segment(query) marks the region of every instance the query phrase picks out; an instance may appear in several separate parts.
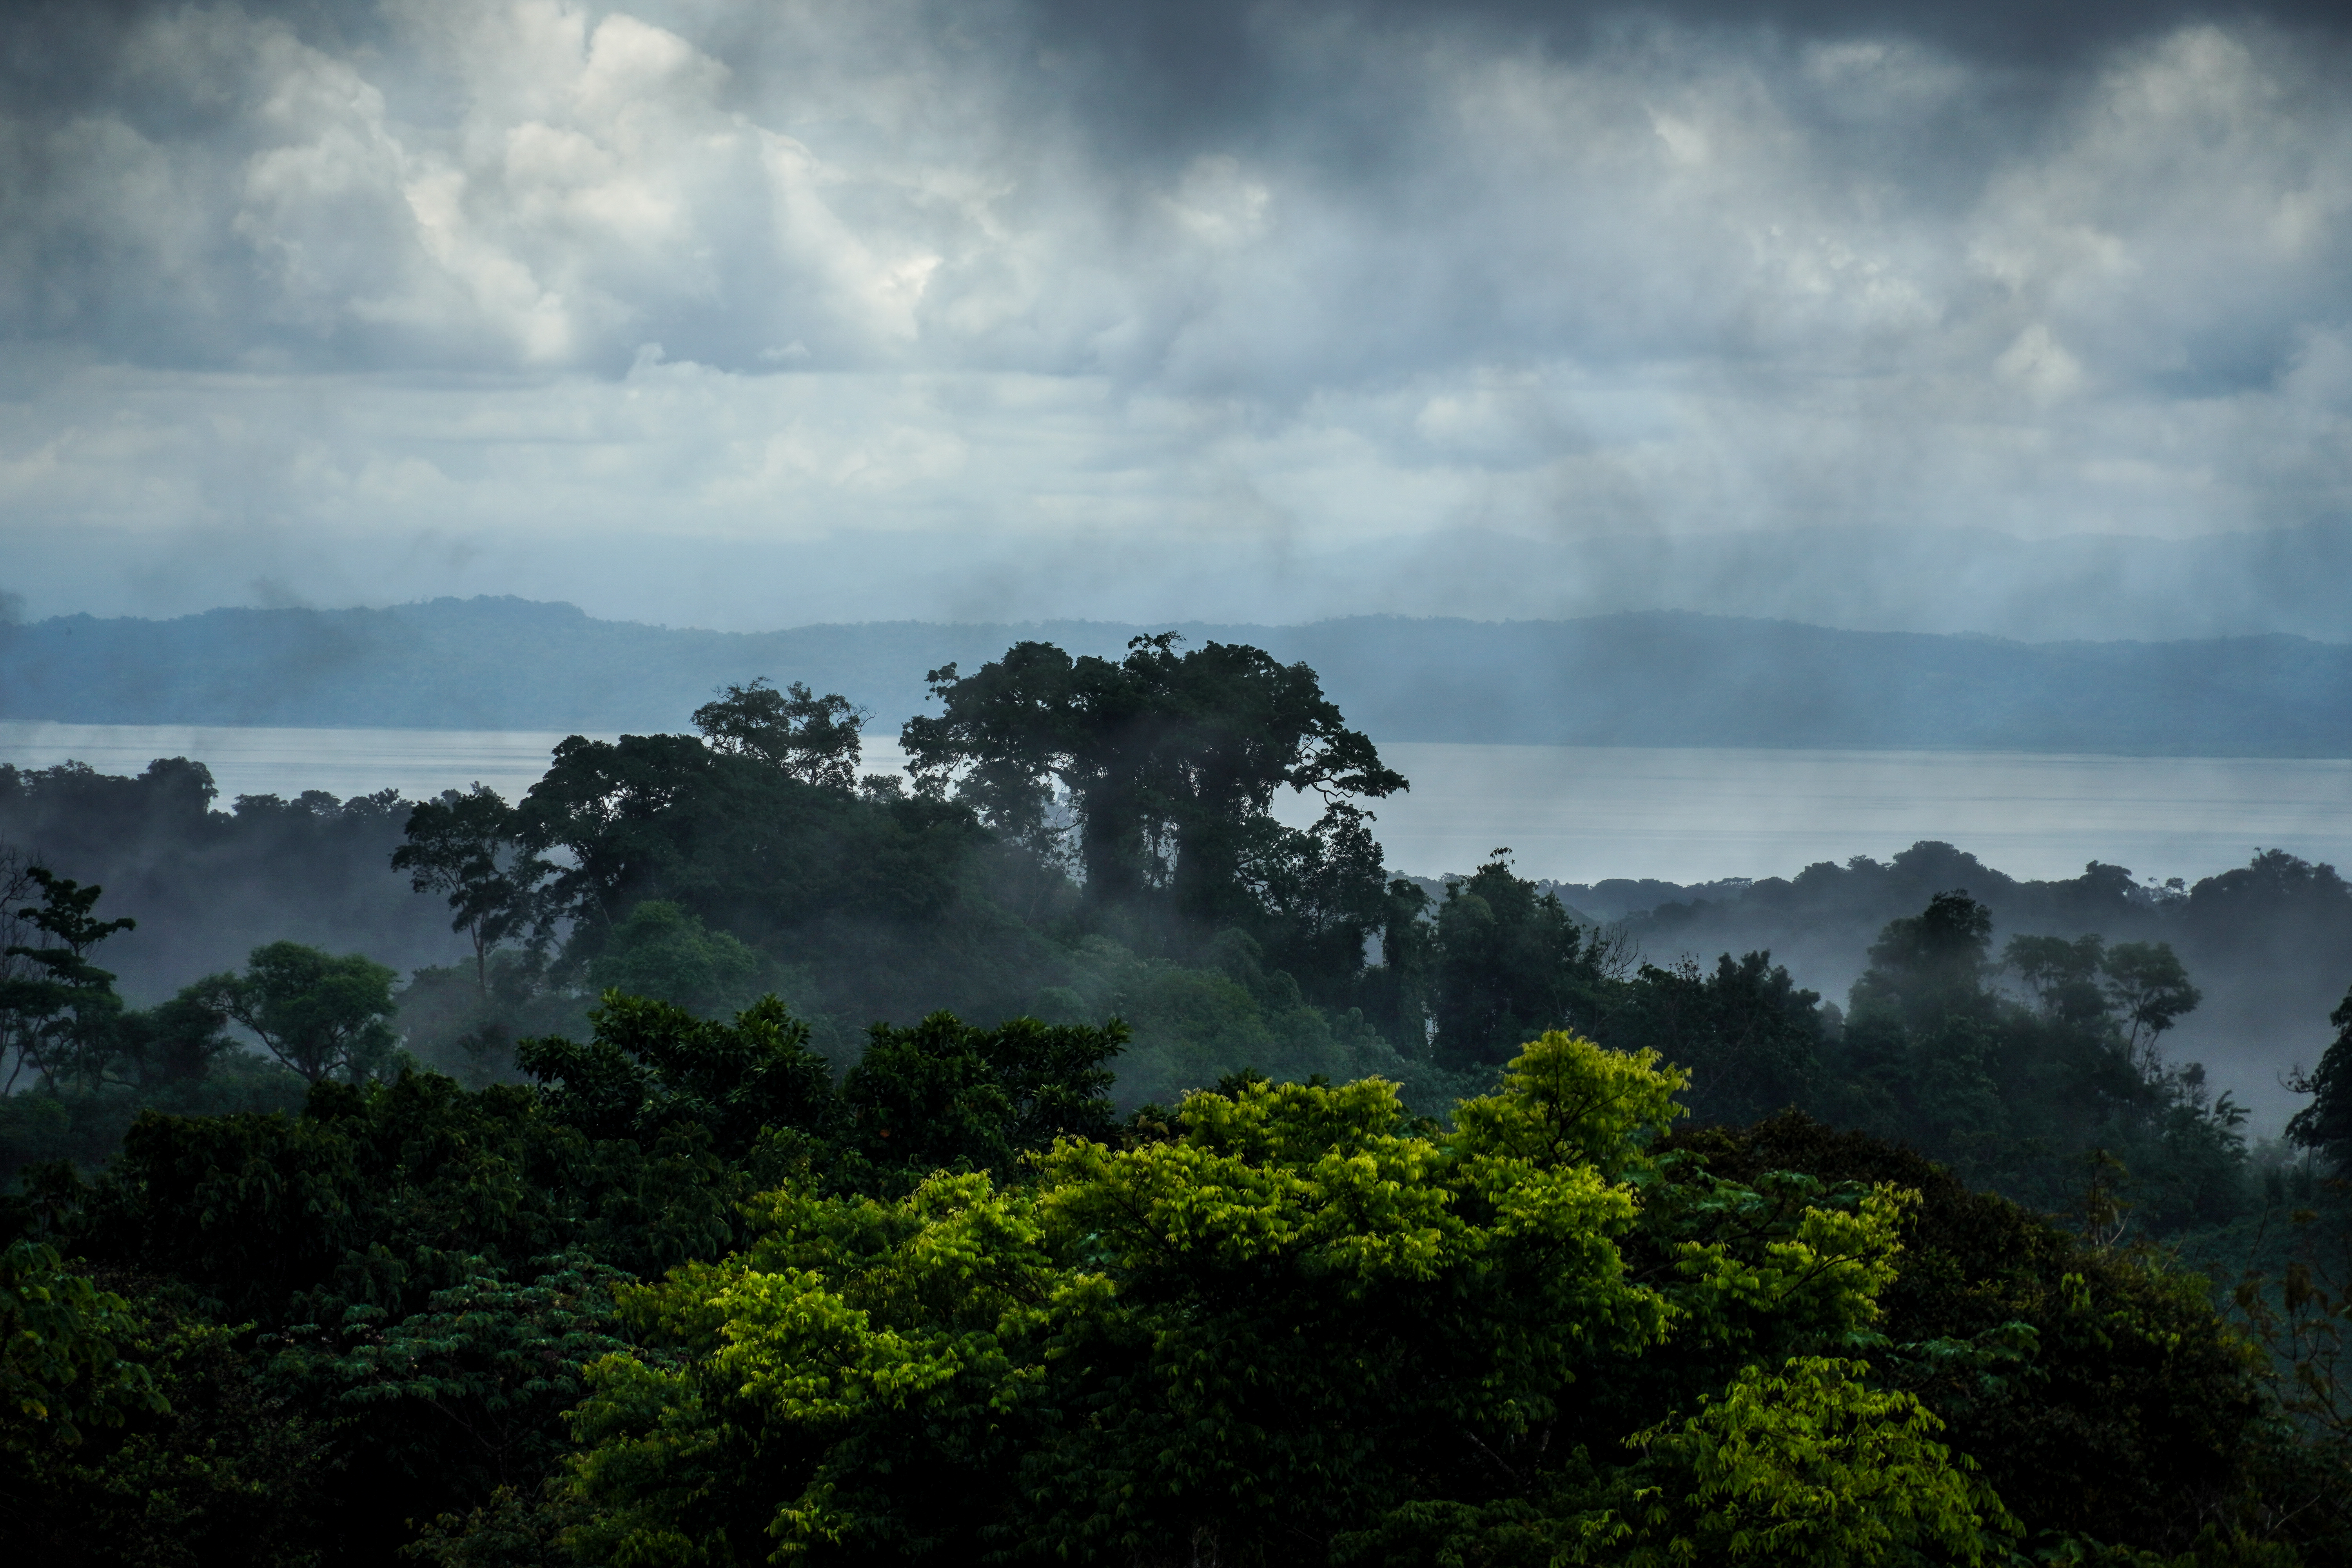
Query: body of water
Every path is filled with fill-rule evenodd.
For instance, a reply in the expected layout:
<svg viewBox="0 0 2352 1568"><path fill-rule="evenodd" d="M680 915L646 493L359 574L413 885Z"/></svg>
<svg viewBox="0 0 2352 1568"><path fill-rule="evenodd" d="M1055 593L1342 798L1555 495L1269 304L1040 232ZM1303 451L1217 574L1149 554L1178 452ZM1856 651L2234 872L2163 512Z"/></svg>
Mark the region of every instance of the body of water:
<svg viewBox="0 0 2352 1568"><path fill-rule="evenodd" d="M1377 804L1378 833L1392 865L1423 874L1471 868L1496 846L1510 846L1522 874L1569 881L1648 877L1685 883L1727 877L1790 876L1809 864L1866 854L1882 859L1920 839L1948 840L2016 878L2072 878L2092 858L2128 867L2142 876L2199 878L2244 864L2257 847L2281 847L2313 859L2352 862L2352 761L2151 758L2001 752L1919 752L1565 747L1392 743L1382 754L1414 784L1410 795Z"/></svg>
<svg viewBox="0 0 2352 1568"><path fill-rule="evenodd" d="M1946 839L2018 878L2068 878L2093 858L2130 867L2141 876L2198 878L2243 864L2257 847L2280 847L2313 859L2352 864L2352 761L2148 758L2050 754L1565 747L1396 742L1382 745L1383 756L1414 783L1411 793L1376 805L1378 834L1394 867L1424 875L1469 869L1505 845L1523 875L1572 881L1647 877L1679 882L1791 874L1816 861L1888 856L1921 838ZM0 721L0 761L34 768L78 759L104 773L138 773L155 756L190 756L211 768L226 805L240 794L295 795L312 788L348 797L393 786L412 798L480 781L516 799L541 774L561 732L85 725ZM901 761L894 745L868 746L869 771L894 771ZM1283 815L1301 822L1314 815L1310 803L1288 802Z"/></svg>

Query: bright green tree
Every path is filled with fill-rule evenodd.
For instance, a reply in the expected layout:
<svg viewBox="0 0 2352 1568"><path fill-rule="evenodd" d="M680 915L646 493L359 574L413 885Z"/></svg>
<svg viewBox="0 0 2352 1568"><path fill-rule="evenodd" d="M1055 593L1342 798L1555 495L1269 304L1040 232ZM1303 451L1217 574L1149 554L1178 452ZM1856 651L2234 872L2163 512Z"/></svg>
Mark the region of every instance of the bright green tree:
<svg viewBox="0 0 2352 1568"><path fill-rule="evenodd" d="M2001 1523L1996 1504L1930 1436L1933 1420L1833 1352L1864 1342L1893 1268L1899 1194L1789 1188L1795 1199L1707 1182L1666 1199L1648 1144L1674 1115L1680 1073L1556 1033L1529 1044L1496 1093L1461 1105L1450 1133L1413 1121L1381 1080L1331 1087L1245 1081L1189 1097L1163 1131L1119 1139L1063 1137L1021 1184L943 1172L898 1200L786 1187L764 1200L765 1234L748 1250L625 1298L624 1314L681 1356L672 1364L621 1354L591 1368L594 1393L577 1416L585 1448L568 1491L572 1551L590 1563L967 1562L991 1552L1050 1561L1129 1561L1169 1551L1225 1562L1452 1559L1499 1522L1613 1560L1621 1545L1682 1561L1768 1516L1825 1563L1919 1544L1979 1556ZM1696 1482L1696 1512L1659 1512L1648 1489L1670 1474ZM1824 1482L1870 1473L1869 1510L1824 1501Z"/></svg>
<svg viewBox="0 0 2352 1568"><path fill-rule="evenodd" d="M145 1368L121 1353L139 1326L121 1298L99 1289L85 1276L67 1268L53 1247L20 1239L0 1253L0 1443L17 1448L46 1441L79 1444L82 1426L118 1425L131 1410L166 1408Z"/></svg>

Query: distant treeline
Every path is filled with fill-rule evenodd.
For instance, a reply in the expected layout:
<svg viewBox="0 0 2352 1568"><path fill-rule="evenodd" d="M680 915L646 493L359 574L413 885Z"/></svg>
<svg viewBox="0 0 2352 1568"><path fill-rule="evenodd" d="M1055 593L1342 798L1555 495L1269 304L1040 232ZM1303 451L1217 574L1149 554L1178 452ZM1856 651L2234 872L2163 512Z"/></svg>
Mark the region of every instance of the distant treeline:
<svg viewBox="0 0 2352 1568"><path fill-rule="evenodd" d="M2259 852L2245 866L2189 884L2158 885L2116 866L2092 863L2079 878L2042 881L2015 879L1948 843L1923 842L1882 862L1865 857L1810 867L1794 877L1679 888L1664 883L1547 884L1570 905L1600 921L1620 921L1627 939L1655 963L1765 948L1814 989L1841 997L1865 967L1864 949L1886 921L1921 907L1936 891L1963 888L1992 911L2000 935L2101 933L2114 941L2164 941L2177 949L2204 992L2201 1007L2182 1020L2174 1048L2252 1087L2265 1111L2277 1100L2276 1080L2296 1064L2313 1063L2328 1037L2321 1023L2352 976L2352 889L2336 870L2274 849Z"/></svg>
<svg viewBox="0 0 2352 1568"><path fill-rule="evenodd" d="M952 662L970 668L1023 636L1114 658L1139 632L1176 629L1193 641L1245 642L1318 669L1330 694L1368 733L1388 741L1873 749L1981 749L2158 755L2352 757L2352 647L2282 636L2170 642L2026 644L1978 637L1851 632L1780 622L1660 612L1526 623L1361 616L1297 626L866 624L735 635L594 620L570 606L507 599L443 600L382 610L220 610L165 622L68 616L0 629L0 717L79 722L257 724L616 731L666 727L718 686L779 670L845 697L891 725L921 710L921 671Z"/></svg>

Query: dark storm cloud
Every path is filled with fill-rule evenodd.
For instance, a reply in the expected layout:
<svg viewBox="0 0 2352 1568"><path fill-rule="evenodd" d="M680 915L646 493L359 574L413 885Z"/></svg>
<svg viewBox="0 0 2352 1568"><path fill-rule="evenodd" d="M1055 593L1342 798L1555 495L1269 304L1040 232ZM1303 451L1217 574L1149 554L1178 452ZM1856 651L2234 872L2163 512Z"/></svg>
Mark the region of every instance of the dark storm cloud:
<svg viewBox="0 0 2352 1568"><path fill-rule="evenodd" d="M1333 55L1369 37L1408 45L1452 36L1561 58L1636 45L1665 27L1704 31L1756 47L1847 39L1908 39L2003 68L2002 89L2021 104L2043 99L2055 80L2115 49L2199 21L2260 22L2337 37L2352 27L2352 12L2332 0L2262 0L2245 5L2203 0L2089 0L2075 5L2031 0L1909 4L1895 0L1657 0L1634 5L1608 0L1345 0L1313 5L1296 0L1036 0L1025 14L1052 75L1067 83L1068 102L1091 120L1118 130L1133 154L1157 160L1189 143L1249 133L1271 122L1317 119L1356 96L1322 77ZM1369 128L1349 118L1324 130L1334 142Z"/></svg>
<svg viewBox="0 0 2352 1568"><path fill-rule="evenodd" d="M1026 613L1079 613L1150 538L1153 580L1206 596L1246 569L1253 618L1304 574L1388 607L1518 612L1698 600L1711 546L1587 551L1562 542L1834 529L2179 535L2321 522L2352 510L2352 74L2334 9L2126 6L1309 5L489 0L20 6L0 53L0 541L20 563L79 529L158 542L113 572L127 607L268 578L322 602L450 589L565 593L615 609L653 562L749 617L726 551L823 540L837 575L917 537L929 574L905 606L973 614L1018 589ZM659 542L562 562L559 540L659 535ZM32 613L76 606L24 580ZM1737 572L1767 608L1772 571Z"/></svg>

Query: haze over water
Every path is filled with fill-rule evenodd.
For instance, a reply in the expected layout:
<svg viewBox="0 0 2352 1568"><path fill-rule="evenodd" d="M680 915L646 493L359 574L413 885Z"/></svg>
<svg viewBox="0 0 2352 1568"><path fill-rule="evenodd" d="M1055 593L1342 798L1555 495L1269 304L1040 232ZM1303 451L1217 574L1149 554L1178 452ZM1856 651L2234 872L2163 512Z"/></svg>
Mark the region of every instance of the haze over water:
<svg viewBox="0 0 2352 1568"><path fill-rule="evenodd" d="M2015 878L2065 879L2093 859L2126 866L2142 877L2198 879L2243 864L2258 847L2343 865L2352 859L2352 761L1681 748L1567 747L1390 742L1381 752L1413 783L1410 794L1376 804L1377 832L1392 867L1423 876L1471 869L1498 846L1508 846L1523 876L1583 883L1621 876L1683 882L1792 875L1812 862L1890 855L1922 838L1949 841ZM0 761L34 768L78 759L104 773L136 773L154 756L188 755L211 768L225 805L242 794L295 795L312 788L346 797L391 786L414 798L480 781L515 800L540 777L562 732L90 725L0 721ZM867 771L897 771L902 760L895 743L868 743ZM1311 820L1312 803L1292 803L1285 816Z"/></svg>

